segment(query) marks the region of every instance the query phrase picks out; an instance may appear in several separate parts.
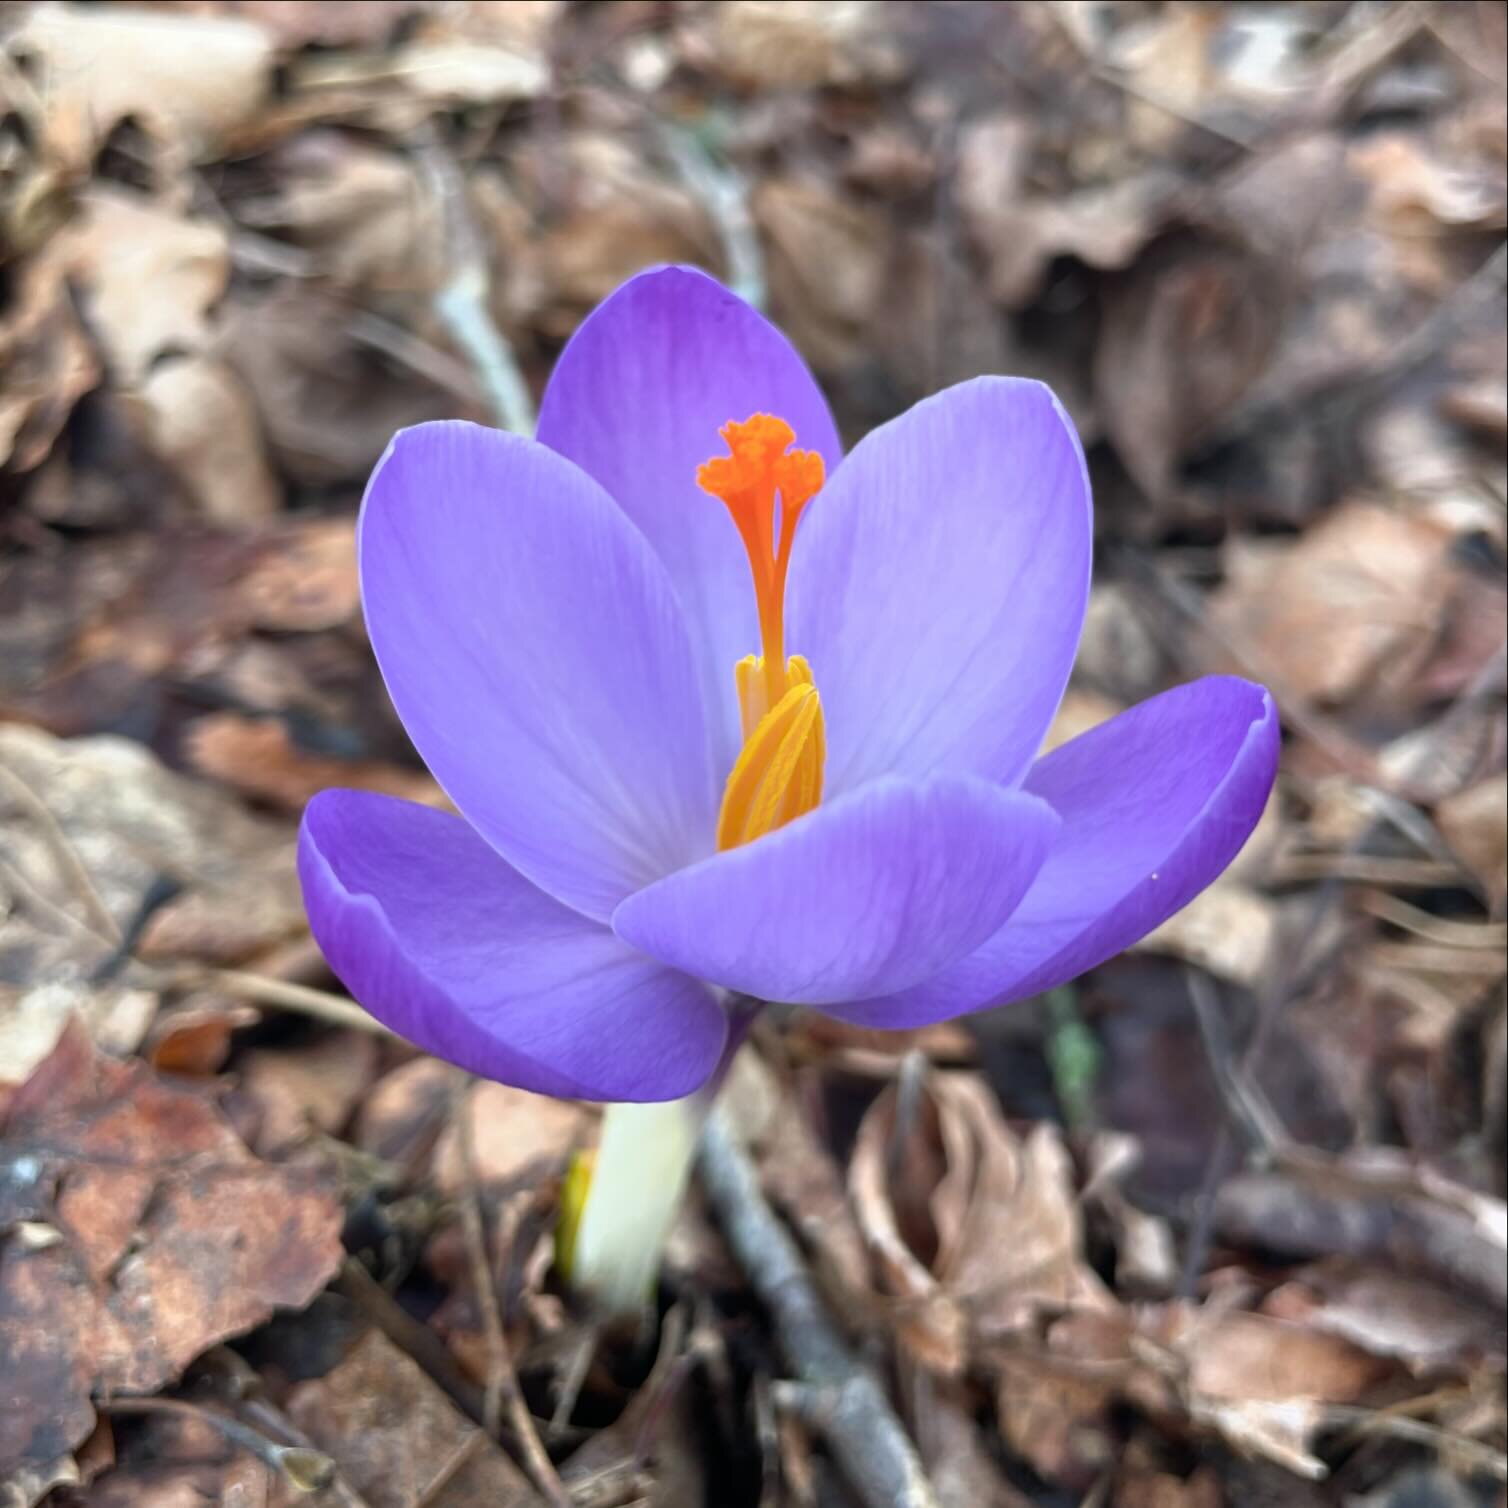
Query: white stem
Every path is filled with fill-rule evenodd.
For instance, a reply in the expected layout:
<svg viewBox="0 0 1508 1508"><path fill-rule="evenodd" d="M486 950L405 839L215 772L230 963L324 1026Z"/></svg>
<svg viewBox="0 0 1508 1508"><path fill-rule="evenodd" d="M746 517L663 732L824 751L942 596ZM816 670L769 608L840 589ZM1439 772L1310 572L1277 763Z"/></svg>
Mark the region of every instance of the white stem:
<svg viewBox="0 0 1508 1508"><path fill-rule="evenodd" d="M605 1108L601 1136L571 1261L573 1284L607 1313L639 1314L651 1300L663 1250L687 1184L698 1138L714 1095L703 1090L685 1099L649 1104L613 1103Z"/></svg>

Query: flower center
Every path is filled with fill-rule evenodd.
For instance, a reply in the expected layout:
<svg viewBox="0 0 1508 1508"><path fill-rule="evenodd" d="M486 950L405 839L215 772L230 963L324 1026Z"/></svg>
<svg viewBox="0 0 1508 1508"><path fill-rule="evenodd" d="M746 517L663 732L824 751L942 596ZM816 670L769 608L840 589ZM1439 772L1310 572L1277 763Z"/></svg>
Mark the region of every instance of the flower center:
<svg viewBox="0 0 1508 1508"><path fill-rule="evenodd" d="M809 665L801 656L784 657L784 593L793 540L803 509L824 483L825 469L820 453L790 449L796 434L784 419L757 413L744 422L728 422L719 430L731 454L708 460L697 469L698 486L725 504L743 541L750 564L759 615L762 653L739 660L734 671L745 745L727 780L718 825L718 849L728 849L753 840L814 808L820 801L825 753L825 735L821 705Z"/></svg>

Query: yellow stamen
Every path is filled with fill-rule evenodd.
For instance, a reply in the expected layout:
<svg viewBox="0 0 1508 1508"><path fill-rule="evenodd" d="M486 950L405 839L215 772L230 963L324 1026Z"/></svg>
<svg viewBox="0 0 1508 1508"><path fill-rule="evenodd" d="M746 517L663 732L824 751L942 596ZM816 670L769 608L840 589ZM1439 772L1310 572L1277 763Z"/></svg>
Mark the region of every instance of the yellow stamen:
<svg viewBox="0 0 1508 1508"><path fill-rule="evenodd" d="M745 656L734 668L745 746L728 779L718 826L718 846L723 850L750 841L812 809L820 801L825 753L825 731L820 701L808 664L800 655L786 659L784 651L784 596L792 545L802 510L824 483L824 462L817 452L793 450L794 430L782 419L758 413L744 422L730 422L720 429L731 455L710 460L697 469L698 485L725 503L748 553L759 614L762 654Z"/></svg>
<svg viewBox="0 0 1508 1508"><path fill-rule="evenodd" d="M719 817L717 838L719 850L744 844L812 809L820 801L824 737L820 701L815 687L807 682L793 684L775 707L762 719L744 747L728 780Z"/></svg>

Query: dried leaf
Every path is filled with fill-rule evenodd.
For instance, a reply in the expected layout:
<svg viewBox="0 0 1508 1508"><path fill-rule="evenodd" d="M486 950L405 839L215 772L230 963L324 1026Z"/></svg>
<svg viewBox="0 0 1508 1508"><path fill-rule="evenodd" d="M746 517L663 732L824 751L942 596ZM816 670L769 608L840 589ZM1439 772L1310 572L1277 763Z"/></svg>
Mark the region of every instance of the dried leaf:
<svg viewBox="0 0 1508 1508"><path fill-rule="evenodd" d="M1283 303L1277 272L1256 252L1212 237L1171 236L1152 245L1133 268L1109 285L1104 332L1095 356L1095 394L1104 425L1135 482L1154 503L1166 500L1173 491L1182 459L1204 441L1268 363L1281 325L1274 312Z"/></svg>
<svg viewBox="0 0 1508 1508"><path fill-rule="evenodd" d="M1508 904L1508 801L1508 786L1499 774L1444 798L1435 809L1436 820L1444 837L1479 882L1495 915L1501 915Z"/></svg>
<svg viewBox="0 0 1508 1508"><path fill-rule="evenodd" d="M1271 963L1278 924L1276 907L1267 897L1231 878L1208 887L1136 945L1142 950L1169 954L1194 964L1227 981L1250 988L1260 983Z"/></svg>
<svg viewBox="0 0 1508 1508"><path fill-rule="evenodd" d="M151 123L194 160L209 158L263 103L271 78L273 59L271 42L259 28L241 20L137 9L59 4L34 6L7 41L7 52L33 69L38 92L46 103L45 128L51 149L75 168L85 168L110 133L127 117Z"/></svg>
<svg viewBox="0 0 1508 1508"><path fill-rule="evenodd" d="M372 1033L348 1030L329 1033L315 1042L287 1048L252 1047L238 1058L237 1066L241 1090L254 1104L256 1129L248 1138L255 1152L273 1159L286 1154L315 1133L334 1135L340 1131L376 1075L378 1042Z"/></svg>
<svg viewBox="0 0 1508 1508"><path fill-rule="evenodd" d="M331 1373L296 1387L288 1403L288 1416L312 1441L335 1459L345 1480L374 1508L408 1508L421 1500L432 1508L461 1508L472 1503L518 1508L534 1500L532 1491L509 1459L463 1416L414 1361L379 1332L369 1332Z"/></svg>
<svg viewBox="0 0 1508 1508"><path fill-rule="evenodd" d="M155 453L177 474L202 515L218 524L242 525L270 518L281 509L282 491L267 462L256 413L245 385L227 365L212 357L198 355L158 362L141 383L138 396L146 412L145 431Z"/></svg>
<svg viewBox="0 0 1508 1508"><path fill-rule="evenodd" d="M1331 514L1290 545L1234 548L1228 554L1229 579L1211 601L1211 619L1221 630L1300 696L1326 705L1343 705L1367 694L1407 687L1431 648L1451 586L1450 533L1433 519L1356 501Z"/></svg>
<svg viewBox="0 0 1508 1508"><path fill-rule="evenodd" d="M52 1052L70 1019L78 1019L94 1042L111 1055L124 1056L136 1050L146 1035L157 1012L159 997L155 992L118 985L93 985L56 978L27 988L0 987L0 1084L21 1082ZM20 929L13 922L0 925L0 959L14 946L12 935Z"/></svg>
<svg viewBox="0 0 1508 1508"><path fill-rule="evenodd" d="M235 713L216 713L196 720L185 735L185 752L194 769L256 799L297 814L318 791L334 786L364 789L431 805L446 805L444 795L429 775L376 760L350 760L314 754L296 747L285 722L274 719L245 717Z"/></svg>
<svg viewBox="0 0 1508 1508"><path fill-rule="evenodd" d="M874 1261L879 1289L897 1299L894 1318L902 1344L925 1365L947 1374L959 1371L982 1333L997 1336L1026 1324L1044 1308L1078 1303L1091 1308L1111 1301L1082 1258L1082 1234L1067 1155L1054 1129L1038 1125L1023 1142L1010 1133L985 1082L968 1074L928 1074L898 1129L899 1091L891 1086L872 1106L861 1125L849 1171L849 1194Z"/></svg>
<svg viewBox="0 0 1508 1508"><path fill-rule="evenodd" d="M71 274L81 285L92 328L99 333L113 378L129 389L139 385L160 355L202 352L209 343L208 312L224 293L229 279L229 250L226 232L218 225L181 216L144 197L114 186L100 185L81 196L79 216L63 234L62 247Z"/></svg>
<svg viewBox="0 0 1508 1508"><path fill-rule="evenodd" d="M0 725L0 761L45 801L118 930L135 919L151 889L168 878L182 891L154 913L138 949L140 955L237 962L302 928L302 911L287 828L251 819L221 792L171 773L138 745L119 739L61 741L20 725ZM12 883L25 885L17 907L0 918L0 953L15 977L49 980L30 999L40 1015L59 1020L65 1010L81 1006L109 1044L126 1051L138 1044L149 1023L156 997L143 998L83 983L112 951L112 939L98 935L76 878L60 868L56 848L34 819L9 814L0 826L0 856Z"/></svg>
<svg viewBox="0 0 1508 1508"><path fill-rule="evenodd" d="M842 199L816 181L769 178L752 195L751 210L768 243L768 271L772 303L785 329L820 370L841 371L857 363L885 295L890 229L872 210ZM822 270L836 265L845 269L842 279L832 279Z"/></svg>
<svg viewBox="0 0 1508 1508"><path fill-rule="evenodd" d="M1129 266L1169 217L1180 182L1176 176L1160 168L1067 194L1034 195L1026 184L1036 135L1028 119L1005 113L970 123L960 135L956 194L972 238L987 260L990 297L1013 310L1031 303L1053 259L1067 255L1101 270L1118 270Z"/></svg>
<svg viewBox="0 0 1508 1508"><path fill-rule="evenodd" d="M709 44L716 66L739 86L750 89L801 89L815 86L891 82L905 70L904 55L885 34L887 7L863 0L730 0L712 9Z"/></svg>
<svg viewBox="0 0 1508 1508"><path fill-rule="evenodd" d="M99 366L69 297L64 259L54 254L35 257L19 271L13 294L0 321L0 463L19 473L32 469L46 457L79 397L98 382Z"/></svg>
<svg viewBox="0 0 1508 1508"><path fill-rule="evenodd" d="M8 1240L0 1251L0 1353L6 1376L26 1376L27 1386L0 1423L0 1480L26 1465L52 1460L81 1441L93 1425L90 1392L153 1393L214 1343L263 1322L276 1307L302 1307L323 1287L340 1262L341 1207L323 1175L308 1168L273 1168L252 1156L213 1107L196 1092L161 1081L142 1063L117 1063L96 1052L80 1027L70 1027L51 1054L10 1098L0 1131L0 1226L26 1220L52 1223L65 1239L38 1247Z"/></svg>
<svg viewBox="0 0 1508 1508"><path fill-rule="evenodd" d="M312 485L362 484L396 430L429 420L457 416L455 396L410 370L396 370L370 347L356 343L351 334L353 311L330 293L288 282L258 302L239 303L228 316L224 339L225 358L247 382L256 401L270 450L278 466L296 481Z"/></svg>
<svg viewBox="0 0 1508 1508"><path fill-rule="evenodd" d="M273 194L238 204L239 219L259 230L283 237L315 256L320 271L340 286L422 298L434 294L448 273L444 217L414 163L402 155L364 143L344 133L329 130L304 133L269 156L268 168L277 187Z"/></svg>
<svg viewBox="0 0 1508 1508"><path fill-rule="evenodd" d="M551 1099L492 1082L477 1082L468 1089L463 1113L470 1117L477 1183L497 1188L517 1187L563 1171L572 1151L582 1143L591 1122L584 1108L572 1102ZM450 1123L435 1150L434 1175L438 1188L453 1195L462 1185L462 1167L459 1143L460 1127Z"/></svg>

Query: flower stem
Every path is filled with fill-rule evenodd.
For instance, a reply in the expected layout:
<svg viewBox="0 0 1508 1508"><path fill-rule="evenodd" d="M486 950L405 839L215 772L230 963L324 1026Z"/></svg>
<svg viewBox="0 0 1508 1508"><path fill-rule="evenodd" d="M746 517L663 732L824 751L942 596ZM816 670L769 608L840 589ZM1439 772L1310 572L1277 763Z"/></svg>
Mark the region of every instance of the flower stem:
<svg viewBox="0 0 1508 1508"><path fill-rule="evenodd" d="M612 1103L605 1107L600 1141L570 1253L569 1278L573 1287L607 1315L639 1315L652 1301L663 1250L681 1204L702 1129L757 1006L738 997L729 1004L729 1032L722 1058L705 1085L687 1098L659 1103Z"/></svg>

